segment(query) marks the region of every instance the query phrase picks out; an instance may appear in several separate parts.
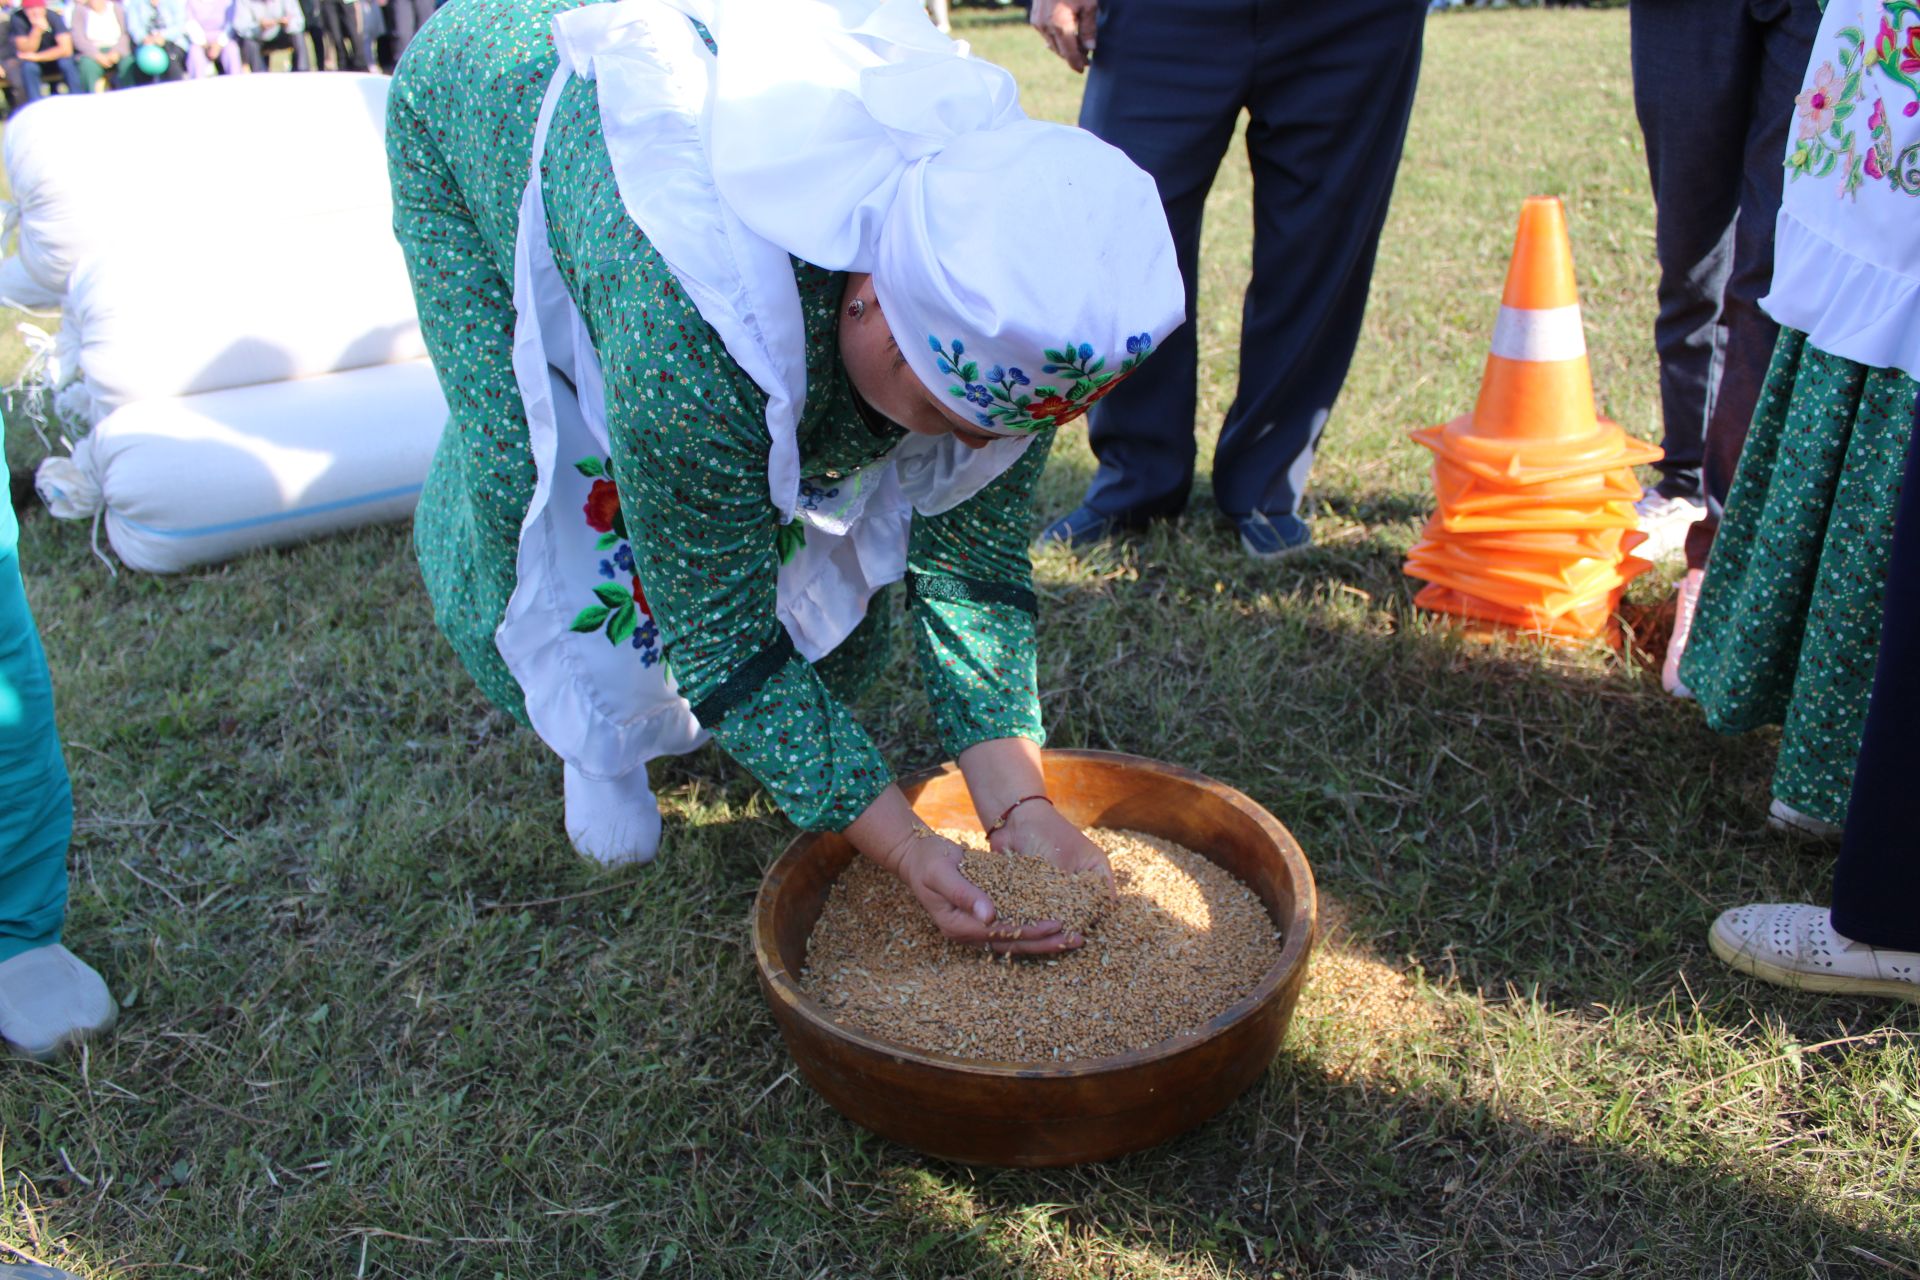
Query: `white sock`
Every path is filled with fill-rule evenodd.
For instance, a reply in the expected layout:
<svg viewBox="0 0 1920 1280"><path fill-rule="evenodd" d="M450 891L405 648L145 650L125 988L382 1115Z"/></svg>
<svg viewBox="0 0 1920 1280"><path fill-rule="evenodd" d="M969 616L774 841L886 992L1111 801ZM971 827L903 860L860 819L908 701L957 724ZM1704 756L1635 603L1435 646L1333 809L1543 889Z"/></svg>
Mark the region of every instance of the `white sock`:
<svg viewBox="0 0 1920 1280"><path fill-rule="evenodd" d="M569 839L578 852L604 865L651 862L659 848L662 820L644 765L614 779L592 779L568 763L564 771L565 823Z"/></svg>

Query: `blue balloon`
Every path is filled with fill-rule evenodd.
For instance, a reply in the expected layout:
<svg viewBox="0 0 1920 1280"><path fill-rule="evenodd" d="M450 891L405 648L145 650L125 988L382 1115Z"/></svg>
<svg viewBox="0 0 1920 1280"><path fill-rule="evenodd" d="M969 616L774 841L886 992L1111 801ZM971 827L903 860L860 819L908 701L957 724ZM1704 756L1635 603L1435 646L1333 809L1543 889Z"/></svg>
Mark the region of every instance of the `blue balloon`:
<svg viewBox="0 0 1920 1280"><path fill-rule="evenodd" d="M154 45L141 45L135 54L135 63L139 71L150 77L157 77L165 74L169 66L168 54L161 47Z"/></svg>

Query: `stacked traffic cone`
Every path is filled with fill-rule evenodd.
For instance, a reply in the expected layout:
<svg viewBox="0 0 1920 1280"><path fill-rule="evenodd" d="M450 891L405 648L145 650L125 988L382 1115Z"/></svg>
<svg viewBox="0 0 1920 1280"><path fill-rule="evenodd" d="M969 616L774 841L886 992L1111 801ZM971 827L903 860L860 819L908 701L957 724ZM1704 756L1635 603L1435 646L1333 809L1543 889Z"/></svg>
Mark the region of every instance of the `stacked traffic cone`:
<svg viewBox="0 0 1920 1280"><path fill-rule="evenodd" d="M1471 414L1412 434L1434 453L1437 508L1404 571L1429 583L1415 598L1416 605L1483 625L1520 629L1571 642L1608 634L1623 586L1652 565L1629 554L1641 541L1634 504L1643 494L1631 468L1661 458L1661 450L1630 439L1617 425L1596 414L1564 212L1558 199L1535 197L1524 202L1510 269L1477 404Z"/></svg>

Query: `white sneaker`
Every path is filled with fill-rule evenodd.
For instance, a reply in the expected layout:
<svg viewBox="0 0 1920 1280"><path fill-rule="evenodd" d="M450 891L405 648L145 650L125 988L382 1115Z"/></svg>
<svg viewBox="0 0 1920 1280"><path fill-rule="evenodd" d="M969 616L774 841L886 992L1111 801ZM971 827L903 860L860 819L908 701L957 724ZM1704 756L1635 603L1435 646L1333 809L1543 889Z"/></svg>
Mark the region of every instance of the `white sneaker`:
<svg viewBox="0 0 1920 1280"><path fill-rule="evenodd" d="M1727 911L1715 920L1708 936L1713 952L1733 968L1776 984L1805 991L1845 994L1888 996L1920 1002L1920 953L1880 949L1845 938L1832 928L1829 909L1802 904L1756 904Z"/></svg>
<svg viewBox="0 0 1920 1280"><path fill-rule="evenodd" d="M1666 496L1650 491L1634 505L1639 517L1639 529L1647 539L1632 554L1654 561L1666 559L1682 551L1691 525L1705 516L1707 507L1699 499Z"/></svg>
<svg viewBox="0 0 1920 1280"><path fill-rule="evenodd" d="M109 1029L118 1012L102 977L60 944L55 944L26 951L0 964L0 1037L14 1053L41 1061L52 1060L62 1050Z"/></svg>
<svg viewBox="0 0 1920 1280"><path fill-rule="evenodd" d="M1689 570L1676 585L1674 620L1662 667L1662 685L1667 693L1677 698L1692 699L1693 693L1679 678L1679 668L1695 617L1704 573L1700 570Z"/></svg>
<svg viewBox="0 0 1920 1280"><path fill-rule="evenodd" d="M643 765L616 779L592 779L569 764L564 769L565 824L570 841L578 852L606 866L651 862L658 852L663 822Z"/></svg>
<svg viewBox="0 0 1920 1280"><path fill-rule="evenodd" d="M1825 842L1839 842L1845 830L1841 827L1804 813L1776 798L1770 802L1767 824L1769 828L1808 839Z"/></svg>

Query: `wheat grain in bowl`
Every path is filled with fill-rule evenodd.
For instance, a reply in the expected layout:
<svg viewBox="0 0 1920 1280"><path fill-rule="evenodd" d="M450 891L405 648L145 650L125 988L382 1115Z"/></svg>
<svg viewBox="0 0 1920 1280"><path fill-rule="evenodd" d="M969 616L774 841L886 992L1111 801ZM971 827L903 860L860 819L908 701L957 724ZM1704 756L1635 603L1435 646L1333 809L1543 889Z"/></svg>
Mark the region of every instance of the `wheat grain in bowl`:
<svg viewBox="0 0 1920 1280"><path fill-rule="evenodd" d="M1009 960L945 940L900 880L864 859L855 859L835 882L809 941L802 985L840 1022L913 1047L977 1059L1049 1063L1101 1057L1145 1048L1198 1028L1253 991L1281 953L1281 937L1265 907L1245 884L1199 853L1139 832L1097 829L1087 833L1109 854L1116 888L1110 899L1098 876L1065 876L1038 859L991 852L979 832L941 832L969 850L961 868L994 899L1001 919L1020 923L1053 918L1086 936L1083 948L1044 959Z"/></svg>

